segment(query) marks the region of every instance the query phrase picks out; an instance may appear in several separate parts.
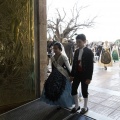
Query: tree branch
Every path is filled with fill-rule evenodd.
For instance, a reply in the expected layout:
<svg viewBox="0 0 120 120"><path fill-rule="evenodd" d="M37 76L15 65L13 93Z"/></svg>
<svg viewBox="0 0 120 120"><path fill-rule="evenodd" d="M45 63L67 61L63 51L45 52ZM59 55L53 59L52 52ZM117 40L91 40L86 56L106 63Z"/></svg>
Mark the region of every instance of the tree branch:
<svg viewBox="0 0 120 120"><path fill-rule="evenodd" d="M78 10L77 4L77 2L73 7L73 9L71 11L71 16L72 14L71 18L69 18L68 22L66 18L65 20L66 16L66 12L63 7L63 14L64 12L63 16L60 11L57 9L56 8L57 13L57 17L56 20L50 19L48 21L48 29L52 29L50 30L54 32L52 33L56 35L56 39L60 40L59 41L63 39L61 38L70 38L68 37L72 38L78 29L82 29L86 27L88 28L93 26L95 24L94 20L96 19L96 15L94 18L85 20L85 21L80 23L80 14L81 10L82 10L87 7L89 6L81 7L80 6ZM60 30L61 26L63 30L61 34L61 31Z"/></svg>

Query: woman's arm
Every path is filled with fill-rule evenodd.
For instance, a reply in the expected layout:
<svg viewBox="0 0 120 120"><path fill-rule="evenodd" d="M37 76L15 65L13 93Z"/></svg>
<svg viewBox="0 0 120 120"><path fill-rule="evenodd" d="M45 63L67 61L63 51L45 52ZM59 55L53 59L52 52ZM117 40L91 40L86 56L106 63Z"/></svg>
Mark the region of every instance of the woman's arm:
<svg viewBox="0 0 120 120"><path fill-rule="evenodd" d="M65 56L63 56L63 59L66 67L69 73L71 73L71 69L70 64L67 57Z"/></svg>

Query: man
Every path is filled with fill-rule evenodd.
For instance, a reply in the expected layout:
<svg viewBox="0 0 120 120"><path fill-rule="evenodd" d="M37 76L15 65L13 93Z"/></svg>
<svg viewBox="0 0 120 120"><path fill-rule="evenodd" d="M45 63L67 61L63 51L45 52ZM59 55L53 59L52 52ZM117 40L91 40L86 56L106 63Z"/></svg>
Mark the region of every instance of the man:
<svg viewBox="0 0 120 120"><path fill-rule="evenodd" d="M65 52L69 60L69 62L72 66L73 59L74 45L74 43L68 40L64 41L62 43L65 49Z"/></svg>
<svg viewBox="0 0 120 120"><path fill-rule="evenodd" d="M94 56L92 51L89 48L85 47L86 40L86 36L83 34L79 34L76 38L76 42L78 49L76 49L74 56L73 64L71 74L71 80L73 81L72 86L72 93L75 103L75 107L70 111L73 113L77 112L80 108L79 104L78 103L78 97L77 90L79 86L80 82L81 83L81 87L82 95L84 99L84 107L82 108L80 113L83 114L85 114L88 110L87 104L88 100L88 87L92 79L93 69Z"/></svg>

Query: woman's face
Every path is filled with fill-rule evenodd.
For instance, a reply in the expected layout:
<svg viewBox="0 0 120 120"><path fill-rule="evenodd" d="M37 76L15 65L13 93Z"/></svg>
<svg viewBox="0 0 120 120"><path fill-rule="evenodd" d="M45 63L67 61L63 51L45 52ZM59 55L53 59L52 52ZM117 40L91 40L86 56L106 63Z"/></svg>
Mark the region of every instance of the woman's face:
<svg viewBox="0 0 120 120"><path fill-rule="evenodd" d="M82 48L85 46L83 45L87 42L80 40L76 40L77 47Z"/></svg>
<svg viewBox="0 0 120 120"><path fill-rule="evenodd" d="M53 48L55 54L60 54L61 52L61 51L57 45L54 45Z"/></svg>

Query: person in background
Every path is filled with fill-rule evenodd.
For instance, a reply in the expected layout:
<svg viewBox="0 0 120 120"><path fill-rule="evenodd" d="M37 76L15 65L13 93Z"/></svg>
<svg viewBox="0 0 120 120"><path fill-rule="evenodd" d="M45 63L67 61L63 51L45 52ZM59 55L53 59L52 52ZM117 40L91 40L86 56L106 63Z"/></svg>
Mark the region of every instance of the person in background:
<svg viewBox="0 0 120 120"><path fill-rule="evenodd" d="M119 55L118 46L114 44L112 50L112 57L114 61L114 62L119 61Z"/></svg>
<svg viewBox="0 0 120 120"><path fill-rule="evenodd" d="M72 66L73 57L74 47L74 43L66 38L63 38L62 41L62 45L64 46L65 52L69 60L69 62Z"/></svg>
<svg viewBox="0 0 120 120"><path fill-rule="evenodd" d="M103 41L101 45L98 45L97 49L96 50L96 56L98 56L98 59L97 60L99 61L100 56L103 46L104 42Z"/></svg>
<svg viewBox="0 0 120 120"><path fill-rule="evenodd" d="M103 67L104 67L105 70L107 70L107 67L111 67L113 65L112 58L110 45L108 41L105 41L102 49L99 61L99 65Z"/></svg>
<svg viewBox="0 0 120 120"><path fill-rule="evenodd" d="M53 46L56 41L55 41L52 39L51 39L47 41L47 65L49 65L51 57L53 56ZM49 68L48 66L47 69L47 73L50 73Z"/></svg>

